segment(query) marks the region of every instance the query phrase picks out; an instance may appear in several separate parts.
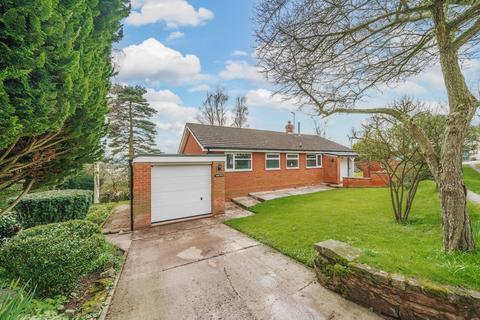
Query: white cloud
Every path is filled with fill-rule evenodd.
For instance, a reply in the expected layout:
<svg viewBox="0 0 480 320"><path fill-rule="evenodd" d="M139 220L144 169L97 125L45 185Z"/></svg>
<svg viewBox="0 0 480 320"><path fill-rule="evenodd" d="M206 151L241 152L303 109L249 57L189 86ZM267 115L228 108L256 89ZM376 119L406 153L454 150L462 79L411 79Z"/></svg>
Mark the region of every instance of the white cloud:
<svg viewBox="0 0 480 320"><path fill-rule="evenodd" d="M156 90L148 88L145 97L151 106L158 112L155 116L154 121L157 127L157 144L161 151L169 153L176 153L181 136L186 122L190 122L195 121L195 117L198 109L194 107L190 107L183 105L182 99L170 90Z"/></svg>
<svg viewBox="0 0 480 320"><path fill-rule="evenodd" d="M209 90L211 88L207 85L205 84L201 84L189 88L188 91L191 92L205 92Z"/></svg>
<svg viewBox="0 0 480 320"><path fill-rule="evenodd" d="M264 77L260 72L258 68L249 64L245 61L229 60L226 63L225 69L219 73L220 78L224 80L233 80L238 79L250 81L258 83L264 83L267 81Z"/></svg>
<svg viewBox="0 0 480 320"><path fill-rule="evenodd" d="M118 80L123 81L144 81L148 83L158 83L162 82L171 83L178 83L182 81L188 81L202 78L200 73L201 69L200 61L197 56L190 54L183 55L179 52L173 49L167 47L154 38L149 38L140 44L127 46L114 55L114 60L119 69Z"/></svg>
<svg viewBox="0 0 480 320"><path fill-rule="evenodd" d="M240 50L234 50L232 54L232 56L248 56L248 53L244 51Z"/></svg>
<svg viewBox="0 0 480 320"><path fill-rule="evenodd" d="M184 33L179 31L175 31L171 33L170 33L168 37L167 38L168 42L169 41L177 39L184 37Z"/></svg>
<svg viewBox="0 0 480 320"><path fill-rule="evenodd" d="M197 26L206 21L213 19L215 13L205 8L201 7L196 9L185 0L132 0L132 13L126 18L126 23L137 26L159 22L161 21L166 23L167 27L174 28L181 26Z"/></svg>
<svg viewBox="0 0 480 320"><path fill-rule="evenodd" d="M294 111L298 109L298 106L294 104L291 100L287 100L285 96L278 94L274 95L271 91L265 89L249 90L246 95L246 103L248 107L253 108L257 107L262 108L267 108L280 109L290 111Z"/></svg>

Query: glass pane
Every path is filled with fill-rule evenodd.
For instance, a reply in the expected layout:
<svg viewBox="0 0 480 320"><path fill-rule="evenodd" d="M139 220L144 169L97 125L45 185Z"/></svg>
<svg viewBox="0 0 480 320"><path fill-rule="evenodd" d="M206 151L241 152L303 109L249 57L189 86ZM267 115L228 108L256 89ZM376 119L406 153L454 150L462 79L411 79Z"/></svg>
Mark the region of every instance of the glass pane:
<svg viewBox="0 0 480 320"><path fill-rule="evenodd" d="M240 160L239 161L238 156L235 161L235 169L238 170L247 169L251 169L251 160Z"/></svg>
<svg viewBox="0 0 480 320"><path fill-rule="evenodd" d="M267 154L267 158L270 159L278 159L279 157L279 155L277 154Z"/></svg>
<svg viewBox="0 0 480 320"><path fill-rule="evenodd" d="M298 160L287 160L287 167L290 168L294 168L298 167Z"/></svg>
<svg viewBox="0 0 480 320"><path fill-rule="evenodd" d="M279 160L267 160L266 163L266 168L271 169L278 169L280 167Z"/></svg>
<svg viewBox="0 0 480 320"><path fill-rule="evenodd" d="M313 160L309 159L307 161L307 167L316 167L317 165L316 161L314 158Z"/></svg>
<svg viewBox="0 0 480 320"><path fill-rule="evenodd" d="M238 159L251 159L251 154L247 154L239 153L235 155L235 158Z"/></svg>
<svg viewBox="0 0 480 320"><path fill-rule="evenodd" d="M315 159L316 157L316 155L314 154L307 154L306 158L307 156L307 159Z"/></svg>
<svg viewBox="0 0 480 320"><path fill-rule="evenodd" d="M298 157L298 155L294 154L287 154L287 159L297 159Z"/></svg>
<svg viewBox="0 0 480 320"><path fill-rule="evenodd" d="M317 166L320 166L318 167L322 166L322 155L320 154L318 155L317 156Z"/></svg>
<svg viewBox="0 0 480 320"><path fill-rule="evenodd" d="M226 168L229 169L233 169L233 154L227 154L226 157Z"/></svg>

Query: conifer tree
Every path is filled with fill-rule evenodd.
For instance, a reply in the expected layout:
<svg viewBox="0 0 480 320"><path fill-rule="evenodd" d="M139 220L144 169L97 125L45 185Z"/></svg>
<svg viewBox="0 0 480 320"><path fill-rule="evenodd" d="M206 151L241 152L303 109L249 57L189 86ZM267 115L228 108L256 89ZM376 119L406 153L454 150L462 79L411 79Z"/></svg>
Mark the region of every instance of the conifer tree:
<svg viewBox="0 0 480 320"><path fill-rule="evenodd" d="M160 151L155 148L156 126L150 119L158 112L150 106L144 96L146 92L145 88L138 86L132 86L114 85L111 91L110 110L109 116L110 124L108 137L110 141L109 145L110 151L113 157L123 161L133 159L135 155L147 153L159 153Z"/></svg>

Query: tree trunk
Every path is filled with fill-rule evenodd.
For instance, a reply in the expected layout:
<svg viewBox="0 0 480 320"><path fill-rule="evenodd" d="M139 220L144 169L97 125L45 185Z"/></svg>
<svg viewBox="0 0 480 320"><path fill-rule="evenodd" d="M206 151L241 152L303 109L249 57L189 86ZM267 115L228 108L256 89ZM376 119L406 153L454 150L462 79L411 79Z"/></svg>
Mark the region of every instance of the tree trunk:
<svg viewBox="0 0 480 320"><path fill-rule="evenodd" d="M94 197L93 199L95 204L100 203L100 178L99 173L100 169L99 166L99 162L95 162L93 166L94 172Z"/></svg>
<svg viewBox="0 0 480 320"><path fill-rule="evenodd" d="M465 133L469 126L478 106L478 102L469 90L460 68L457 50L452 43L454 35L447 25L445 7L443 1L435 1L432 10L432 14L435 25L437 42L439 49L440 63L447 93L450 111L447 120L440 156L440 170L438 180L440 190L444 235L443 245L446 252L450 252L458 250L465 251L473 251L475 247L471 225L471 221L467 211L466 189L463 181L462 156Z"/></svg>

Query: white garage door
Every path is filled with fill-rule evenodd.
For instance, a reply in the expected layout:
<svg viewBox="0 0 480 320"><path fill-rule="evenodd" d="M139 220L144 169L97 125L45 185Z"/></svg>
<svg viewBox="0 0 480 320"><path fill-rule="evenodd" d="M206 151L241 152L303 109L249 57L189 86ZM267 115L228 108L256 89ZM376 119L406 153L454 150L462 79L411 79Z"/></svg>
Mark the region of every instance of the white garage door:
<svg viewBox="0 0 480 320"><path fill-rule="evenodd" d="M151 174L151 216L152 222L157 222L183 218L211 213L211 167L209 163L208 165L175 165L153 166Z"/></svg>

